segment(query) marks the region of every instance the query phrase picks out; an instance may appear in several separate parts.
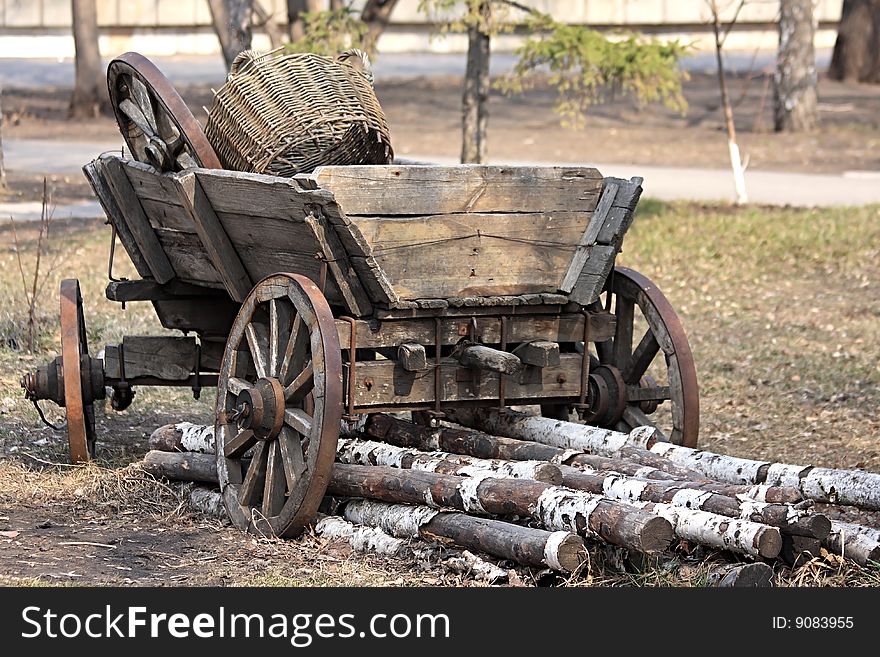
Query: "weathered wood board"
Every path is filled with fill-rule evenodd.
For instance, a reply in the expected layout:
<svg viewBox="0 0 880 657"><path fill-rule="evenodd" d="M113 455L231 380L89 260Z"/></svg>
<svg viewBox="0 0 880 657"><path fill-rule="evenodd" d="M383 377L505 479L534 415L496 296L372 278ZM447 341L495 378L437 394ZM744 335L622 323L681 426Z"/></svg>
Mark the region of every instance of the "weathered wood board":
<svg viewBox="0 0 880 657"><path fill-rule="evenodd" d="M320 187L329 190L347 215L406 215L421 216L452 213L590 211L596 204L603 178L596 169L579 167L513 167L470 165L446 166L420 166L393 165L377 166L320 167L312 175Z"/></svg>

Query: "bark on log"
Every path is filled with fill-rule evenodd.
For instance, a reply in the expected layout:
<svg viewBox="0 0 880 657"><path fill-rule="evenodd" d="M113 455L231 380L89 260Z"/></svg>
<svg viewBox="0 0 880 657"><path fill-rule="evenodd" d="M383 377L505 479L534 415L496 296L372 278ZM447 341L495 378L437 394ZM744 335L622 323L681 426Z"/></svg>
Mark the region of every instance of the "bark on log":
<svg viewBox="0 0 880 657"><path fill-rule="evenodd" d="M880 529L880 512L876 511L871 511L852 506L817 502L812 504L812 509L816 512L824 514L833 521L837 521L855 524L873 528Z"/></svg>
<svg viewBox="0 0 880 657"><path fill-rule="evenodd" d="M805 498L818 501L854 505L873 510L880 510L880 474L858 470L845 470L766 462L740 458L664 443L658 443L651 447L652 451L686 467L699 470L712 479L738 484L764 484L797 488Z"/></svg>
<svg viewBox="0 0 880 657"><path fill-rule="evenodd" d="M655 513L668 520L672 525L676 536L694 543L756 557L773 558L778 556L782 548L782 538L778 528L745 520L739 520L702 511L678 507L671 504L646 502L631 502L635 507Z"/></svg>
<svg viewBox="0 0 880 657"><path fill-rule="evenodd" d="M348 521L378 527L393 536L401 538L418 537L427 540L448 543L511 560L519 564L537 567L546 567L565 572L573 572L582 566L586 559L586 548L581 538L571 532L563 531L552 532L526 527L488 518L479 518L459 513L439 512L428 507L386 503L373 500L354 500L344 504L343 515Z"/></svg>
<svg viewBox="0 0 880 657"><path fill-rule="evenodd" d="M828 550L847 558L851 559L860 565L867 566L871 562L880 563L880 543L869 535L856 531L848 531L846 527L838 523L833 523L831 533L822 543Z"/></svg>
<svg viewBox="0 0 880 657"><path fill-rule="evenodd" d="M339 441L337 449L337 461L348 464L365 465L377 465L463 476L483 475L489 473L496 477L503 478L529 479L557 485L561 484L563 478L558 466L542 461L515 461L479 459L438 451L426 452L415 449L398 447L381 442L344 438Z"/></svg>
<svg viewBox="0 0 880 657"><path fill-rule="evenodd" d="M196 487L191 492L188 500L190 508L205 515L221 518L227 517L226 509L220 492L215 489Z"/></svg>
<svg viewBox="0 0 880 657"><path fill-rule="evenodd" d="M721 588L734 587L754 588L759 587L773 587L773 567L761 562L742 564L727 564L713 568L708 575L708 585Z"/></svg>
<svg viewBox="0 0 880 657"><path fill-rule="evenodd" d="M569 531L646 553L655 553L664 550L672 541L672 532L668 522L619 502L582 492L551 486L537 481L472 477L465 478L426 472L402 470L378 466L360 466L335 464L327 492L336 495L366 498L398 503L423 504L435 508L450 507L467 513L530 516L540 521L547 529Z"/></svg>
<svg viewBox="0 0 880 657"><path fill-rule="evenodd" d="M193 424L189 422L180 422L180 423L164 425L154 430L149 439L149 449L170 452L195 452L209 454L215 454L214 426Z"/></svg>
<svg viewBox="0 0 880 657"><path fill-rule="evenodd" d="M783 537L783 545L780 557L785 563L793 568L797 568L813 558L819 556L822 545L822 540L809 537L788 535Z"/></svg>
<svg viewBox="0 0 880 657"><path fill-rule="evenodd" d="M626 501L640 501L668 503L677 506L778 527L782 533L808 536L821 539L827 536L831 528L831 522L824 516L796 509L788 505L762 503L747 499L743 500L693 487L687 482L655 481L614 474L598 474L585 473L568 466L560 466L564 486Z"/></svg>
<svg viewBox="0 0 880 657"><path fill-rule="evenodd" d="M858 534L863 535L872 540L880 542L880 529L875 528L853 523L836 521L832 523L832 531L844 532L852 534Z"/></svg>
<svg viewBox="0 0 880 657"><path fill-rule="evenodd" d="M688 481L693 487L730 496L745 496L759 501L777 503L790 503L802 500L802 496L796 489L758 485L752 486L739 486L714 482L698 472L681 467L662 457L642 449L626 447L620 453L633 454L633 459L608 457L586 454L579 450L561 448L525 440L491 435L477 431L445 427L426 427L382 414L372 414L365 420L364 433L389 444L425 450L438 450L488 459L527 460L542 460L557 464L565 464L596 472L613 472L648 479L666 479L676 481ZM654 464L646 465L638 460Z"/></svg>
<svg viewBox="0 0 880 657"><path fill-rule="evenodd" d="M451 409L447 414L455 421L468 426L472 426L488 433L532 441L566 449L574 449L604 456L617 456L623 446L630 446L649 449L658 441L658 432L648 427L638 427L629 433L624 433L555 419L536 416L507 409L478 409L472 412L468 409Z"/></svg>
<svg viewBox="0 0 880 657"><path fill-rule="evenodd" d="M181 481L204 482L217 483L216 459L213 455L194 453L177 453L152 450L146 454L141 465L142 469L155 477Z"/></svg>
<svg viewBox="0 0 880 657"><path fill-rule="evenodd" d="M487 581L492 583L507 579L507 571L467 551L455 551L444 559L440 548L411 538L403 539L391 535L380 528L366 525L356 524L337 516L325 516L318 521L315 526L316 533L326 539L346 541L355 551L403 558L412 557L422 560L437 560L444 566L455 572L473 575L475 579Z"/></svg>

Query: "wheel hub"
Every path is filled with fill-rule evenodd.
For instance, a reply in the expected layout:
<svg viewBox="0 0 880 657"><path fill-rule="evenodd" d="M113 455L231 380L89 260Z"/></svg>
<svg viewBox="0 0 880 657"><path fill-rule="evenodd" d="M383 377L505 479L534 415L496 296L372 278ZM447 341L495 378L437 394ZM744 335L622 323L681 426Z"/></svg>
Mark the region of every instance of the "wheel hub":
<svg viewBox="0 0 880 657"><path fill-rule="evenodd" d="M284 390L277 378L261 378L256 381L253 386L244 390L238 395L232 411L228 415L228 419L235 422L240 429L248 429L254 432L255 437L261 440L270 440L276 438L279 434L283 425L285 403Z"/></svg>
<svg viewBox="0 0 880 657"><path fill-rule="evenodd" d="M587 408L582 412L582 419L587 422L597 424L601 426L614 426L621 418L626 406L626 387L619 370L614 365L600 365L592 370L589 376L589 391Z"/></svg>

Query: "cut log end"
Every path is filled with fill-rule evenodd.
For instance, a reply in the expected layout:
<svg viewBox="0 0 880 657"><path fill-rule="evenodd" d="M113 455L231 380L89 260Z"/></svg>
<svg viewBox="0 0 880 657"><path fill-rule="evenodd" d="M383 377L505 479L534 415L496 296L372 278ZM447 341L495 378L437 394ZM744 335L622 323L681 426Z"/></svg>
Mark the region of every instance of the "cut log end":
<svg viewBox="0 0 880 657"><path fill-rule="evenodd" d="M555 532L545 548L545 559L549 567L571 573L576 572L586 562L587 556L586 548L582 539L576 535L566 532Z"/></svg>
<svg viewBox="0 0 880 657"><path fill-rule="evenodd" d="M781 532L777 528L767 526L755 537L755 546L760 556L767 558L776 558L782 550L783 544Z"/></svg>
<svg viewBox="0 0 880 657"><path fill-rule="evenodd" d="M675 535L672 525L664 518L657 516L646 518L640 532L640 550L647 554L658 554L666 550L672 543L675 539Z"/></svg>
<svg viewBox="0 0 880 657"><path fill-rule="evenodd" d="M754 563L743 564L721 569L717 572L710 573L710 584L719 587L761 588L768 587L773 587L773 568L765 563L758 562Z"/></svg>
<svg viewBox="0 0 880 657"><path fill-rule="evenodd" d="M563 475L558 466L548 463L535 466L533 473L533 478L538 481L555 485L562 485L563 481Z"/></svg>

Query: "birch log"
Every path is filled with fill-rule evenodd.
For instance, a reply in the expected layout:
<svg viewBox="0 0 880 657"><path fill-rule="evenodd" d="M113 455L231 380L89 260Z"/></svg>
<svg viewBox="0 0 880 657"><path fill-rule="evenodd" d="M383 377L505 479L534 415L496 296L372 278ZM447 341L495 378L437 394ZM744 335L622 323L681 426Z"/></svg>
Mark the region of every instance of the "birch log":
<svg viewBox="0 0 880 657"><path fill-rule="evenodd" d="M582 566L586 559L586 548L582 539L575 534L565 531L552 532L516 525L498 520L471 516L460 513L440 512L428 507L386 503L373 500L351 500L343 506L343 516L351 522L378 527L393 536L401 538L420 538L431 541L437 540L511 560L522 565L551 568L558 571L573 572Z"/></svg>
<svg viewBox="0 0 880 657"><path fill-rule="evenodd" d="M880 563L880 543L874 535L864 533L854 528L848 527L846 523L833 522L831 534L823 541L823 545L830 551L850 559L863 566L868 566L871 562Z"/></svg>
<svg viewBox="0 0 880 657"><path fill-rule="evenodd" d="M563 486L626 501L643 501L668 503L679 507L704 511L733 518L743 519L780 528L783 533L820 538L826 537L831 529L831 522L824 516L793 508L789 505L760 503L749 499L741 499L691 487L689 482L654 481L615 474L592 474L582 472L568 466L560 466L563 476Z"/></svg>
<svg viewBox="0 0 880 657"><path fill-rule="evenodd" d="M456 409L449 409L448 414L453 421L477 428L488 433L523 439L566 449L575 449L604 456L616 456L623 446L628 446L649 449L658 441L659 432L650 427L638 427L627 433L559 420L532 415L508 409Z"/></svg>
<svg viewBox="0 0 880 657"><path fill-rule="evenodd" d="M698 544L756 557L773 558L778 556L782 548L782 538L778 528L745 520L734 519L702 511L675 506L671 504L646 502L631 502L635 507L655 513L669 521L678 537Z"/></svg>
<svg viewBox="0 0 880 657"><path fill-rule="evenodd" d="M493 582L507 579L507 571L467 551L461 552L456 551L444 559L440 549L422 542L393 536L378 527L356 524L337 516L325 516L316 523L314 532L326 539L346 541L352 549L359 552L406 558L411 557L422 559L436 559L446 567L455 572L474 575L475 579Z"/></svg>
<svg viewBox="0 0 880 657"><path fill-rule="evenodd" d="M582 450L561 448L532 441L492 435L472 430L465 430L447 427L426 427L401 420L382 414L373 414L367 420L363 431L371 437L399 446L428 450L439 450L489 459L526 460L539 460L601 470L611 470L625 474L655 479L667 478L708 481L700 472L689 471L644 450L663 470L623 459L584 454Z"/></svg>
<svg viewBox="0 0 880 657"><path fill-rule="evenodd" d="M210 454L215 454L214 427L186 422L181 422L174 424L168 424L155 429L149 439L149 446L151 450L157 450L169 452L194 452Z"/></svg>
<svg viewBox="0 0 880 657"><path fill-rule="evenodd" d="M206 482L217 483L216 459L213 455L187 452L179 453L151 450L145 456L141 464L142 469L155 477L181 481Z"/></svg>
<svg viewBox="0 0 880 657"><path fill-rule="evenodd" d="M715 567L708 573L708 582L709 586L725 588L730 587L743 587L747 588L766 587L773 587L773 568L762 561L744 564L727 564Z"/></svg>
<svg viewBox="0 0 880 657"><path fill-rule="evenodd" d="M744 479L733 481L717 476L716 472L664 457L662 450L667 446L676 447L670 443L658 442L649 427L638 427L628 434L564 421L529 415L507 409L479 409L475 411L454 409L449 413L454 419L482 430L500 434L506 437L532 441L565 449L583 450L605 458L624 459L676 475L678 479L700 481L704 483L719 482L756 485L763 482ZM726 491L727 494L744 494L760 501L786 503L798 501L803 497L799 489L790 487L781 488L777 485L772 487L754 487L740 491ZM588 459L571 459L570 464L589 463Z"/></svg>
<svg viewBox="0 0 880 657"><path fill-rule="evenodd" d="M196 487L190 492L189 501L190 508L205 515L221 518L225 518L227 515L222 496L218 490L200 487Z"/></svg>
<svg viewBox="0 0 880 657"><path fill-rule="evenodd" d="M657 553L667 548L673 537L670 524L658 516L643 512L622 503L598 496L529 480L472 477L464 478L420 471L402 470L380 466L363 466L335 464L327 491L335 495L366 498L398 503L423 504L433 508L447 507L476 514L530 516L540 521L547 529L569 531L646 553Z"/></svg>
<svg viewBox="0 0 880 657"><path fill-rule="evenodd" d="M510 478L529 479L557 485L562 483L562 474L557 466L543 461L510 461L495 459L479 459L438 451L426 452L411 448L403 448L380 442L344 438L339 440L336 459L342 463L362 465L377 465L463 476L488 473L500 478Z"/></svg>
<svg viewBox="0 0 880 657"><path fill-rule="evenodd" d="M650 450L688 468L699 470L712 479L738 484L764 484L797 488L805 498L819 501L853 505L872 510L880 510L880 474L859 470L845 470L767 462L740 458L664 443L656 443Z"/></svg>

